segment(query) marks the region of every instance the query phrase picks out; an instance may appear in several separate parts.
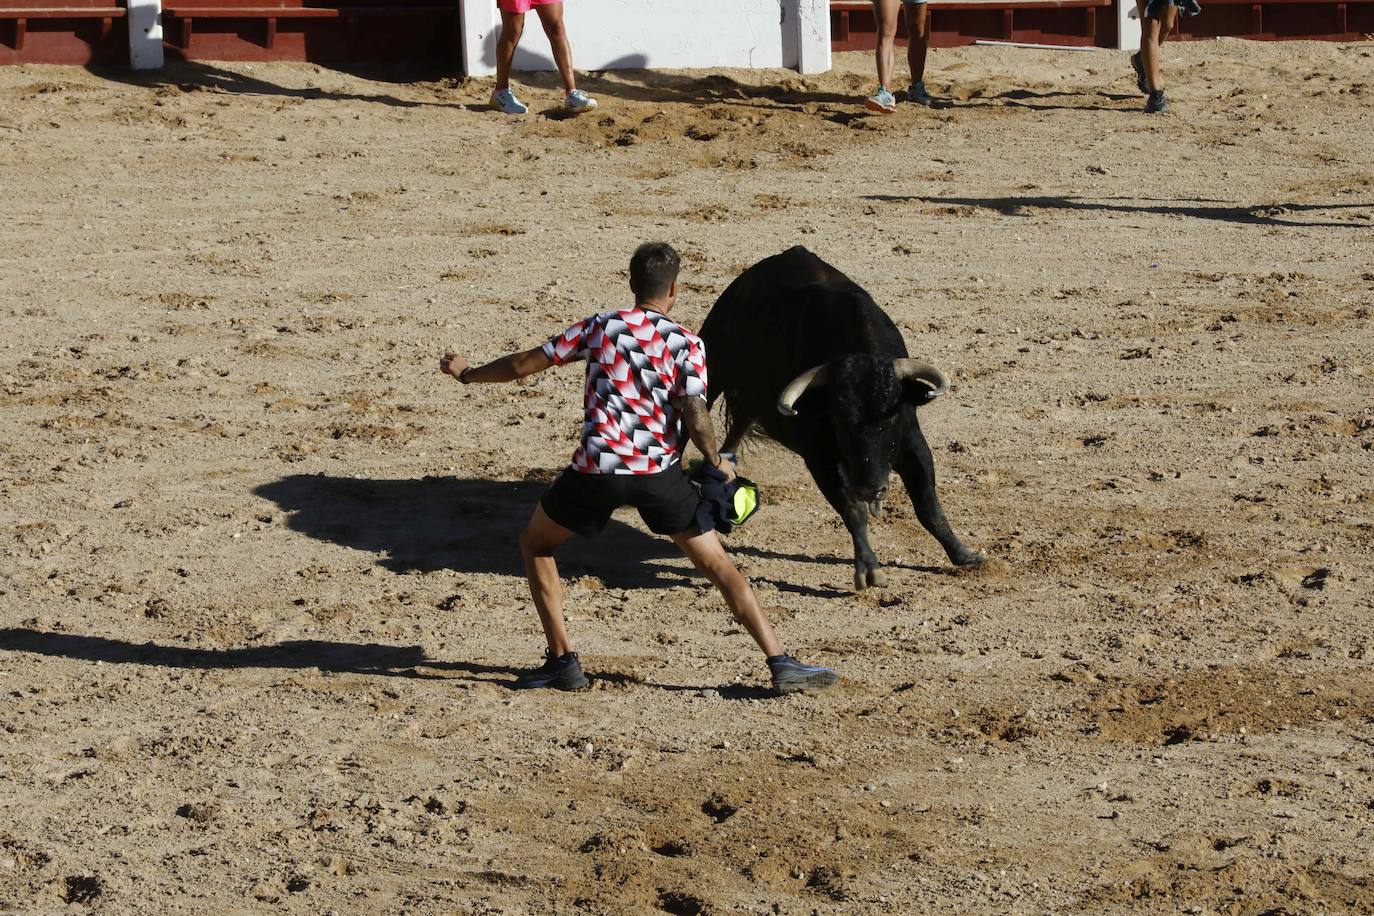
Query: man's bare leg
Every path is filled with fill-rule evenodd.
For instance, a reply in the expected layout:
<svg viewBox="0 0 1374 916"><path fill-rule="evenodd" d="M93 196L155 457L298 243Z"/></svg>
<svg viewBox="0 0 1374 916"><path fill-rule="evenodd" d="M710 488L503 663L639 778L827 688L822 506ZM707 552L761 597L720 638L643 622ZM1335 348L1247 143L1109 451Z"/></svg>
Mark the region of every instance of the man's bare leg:
<svg viewBox="0 0 1374 916"><path fill-rule="evenodd" d="M551 656L557 658L566 654L571 649L564 622L564 591L553 554L574 533L549 518L540 504L536 509L529 523L520 536L520 544L531 595L536 606Z"/></svg>
<svg viewBox="0 0 1374 916"><path fill-rule="evenodd" d="M702 533L692 529L672 537L674 541L692 561L698 570L708 577L719 589L737 620L744 626L766 656L774 689L782 694L822 690L835 684L839 676L833 669L805 664L784 654L771 624L763 614L749 584L730 559L714 531Z"/></svg>
<svg viewBox="0 0 1374 916"><path fill-rule="evenodd" d="M726 553L715 531L701 533L694 528L671 537L699 571L716 585L738 622L742 624L765 654L770 657L781 655L782 649L771 624L761 610L750 585Z"/></svg>

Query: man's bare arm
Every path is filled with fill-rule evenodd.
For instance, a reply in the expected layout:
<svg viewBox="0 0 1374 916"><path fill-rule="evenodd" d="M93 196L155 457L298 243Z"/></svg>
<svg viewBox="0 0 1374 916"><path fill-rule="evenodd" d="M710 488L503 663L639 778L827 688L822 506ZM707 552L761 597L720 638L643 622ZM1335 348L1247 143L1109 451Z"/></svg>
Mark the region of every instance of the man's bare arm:
<svg viewBox="0 0 1374 916"><path fill-rule="evenodd" d="M722 458L717 447L713 425L706 402L700 397L691 396L675 398L673 403L681 415L683 424L691 440L702 454L707 463L719 469L729 478L734 478L735 472L730 462Z"/></svg>
<svg viewBox="0 0 1374 916"><path fill-rule="evenodd" d="M470 367L466 359L449 352L441 359L440 370L466 383L495 383L508 382L544 371L552 366L552 362L540 346L529 350L510 354L479 367Z"/></svg>

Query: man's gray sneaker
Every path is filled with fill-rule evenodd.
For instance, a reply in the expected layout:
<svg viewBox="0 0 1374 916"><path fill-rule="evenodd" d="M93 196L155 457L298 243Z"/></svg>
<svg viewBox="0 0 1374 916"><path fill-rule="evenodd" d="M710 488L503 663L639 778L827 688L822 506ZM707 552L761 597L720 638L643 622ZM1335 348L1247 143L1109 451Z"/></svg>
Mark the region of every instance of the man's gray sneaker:
<svg viewBox="0 0 1374 916"><path fill-rule="evenodd" d="M590 682L585 675L576 652L569 652L555 658L546 652L546 660L540 667L526 672L517 679L513 686L516 690L550 688L568 691L586 689Z"/></svg>
<svg viewBox="0 0 1374 916"><path fill-rule="evenodd" d="M829 668L803 664L787 654L767 658L767 662L770 669L773 687L780 694L799 692L813 692L825 689L833 685L838 679L837 672Z"/></svg>
<svg viewBox="0 0 1374 916"><path fill-rule="evenodd" d="M1167 99L1163 90L1156 90L1149 93L1146 106L1144 110L1147 113L1167 113L1169 108Z"/></svg>

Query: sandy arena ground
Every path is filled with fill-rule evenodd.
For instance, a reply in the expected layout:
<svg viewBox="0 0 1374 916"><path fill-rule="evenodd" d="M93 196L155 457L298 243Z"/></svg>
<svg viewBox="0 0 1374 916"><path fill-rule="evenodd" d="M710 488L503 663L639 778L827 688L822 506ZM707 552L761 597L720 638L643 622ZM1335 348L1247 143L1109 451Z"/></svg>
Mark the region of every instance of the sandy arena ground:
<svg viewBox="0 0 1374 916"><path fill-rule="evenodd" d="M1168 46L1172 115L1144 118L1122 53L938 51L928 82L956 106L872 117L856 101L872 83L866 55L843 55L834 73L625 73L588 78L601 112L560 120L548 75L525 82L534 110L521 121L480 110L491 82L356 76L315 66L182 66L152 78L57 68L0 69L0 575L0 910L171 913L729 913L1099 912L1282 913L1374 911L1374 461L1374 45L1217 42ZM873 536L892 586L853 595L848 538L795 457L765 443L746 451L744 470L764 487L767 510L729 542L791 649L842 670L843 684L824 697L770 698L759 656L705 583L630 514L564 557L572 631L596 684L587 694L514 694L507 685L542 649L513 540L543 486L568 459L580 421L577 369L507 387L461 388L435 372L444 346L489 359L626 299L625 264L635 243L670 239L686 259L680 319L695 327L732 277L755 260L802 242L863 283L903 327L912 350L955 376L953 394L921 412L955 526L1000 561L983 573L956 575L897 491Z"/></svg>

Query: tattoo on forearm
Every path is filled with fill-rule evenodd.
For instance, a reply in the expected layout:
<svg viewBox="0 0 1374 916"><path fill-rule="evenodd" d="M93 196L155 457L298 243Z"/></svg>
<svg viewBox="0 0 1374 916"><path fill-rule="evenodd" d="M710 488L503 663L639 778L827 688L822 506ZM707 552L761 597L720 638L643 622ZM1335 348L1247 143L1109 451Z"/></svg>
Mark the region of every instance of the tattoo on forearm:
<svg viewBox="0 0 1374 916"><path fill-rule="evenodd" d="M720 463L713 426L705 401L694 397L679 400L679 406L684 424L691 440L701 452L709 464L716 465Z"/></svg>

